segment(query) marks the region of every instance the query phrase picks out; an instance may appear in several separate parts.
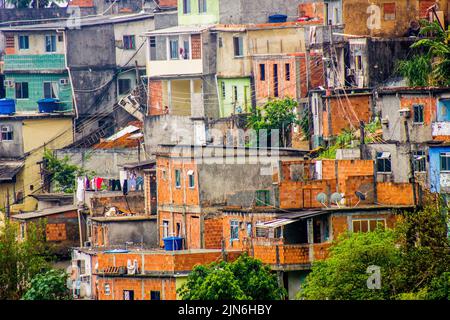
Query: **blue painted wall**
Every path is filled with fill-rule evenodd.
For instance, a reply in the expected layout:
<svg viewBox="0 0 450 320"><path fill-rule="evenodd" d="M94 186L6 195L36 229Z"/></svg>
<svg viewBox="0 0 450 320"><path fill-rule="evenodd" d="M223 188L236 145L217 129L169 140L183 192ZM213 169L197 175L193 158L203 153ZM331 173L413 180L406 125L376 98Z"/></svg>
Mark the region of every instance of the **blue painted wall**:
<svg viewBox="0 0 450 320"><path fill-rule="evenodd" d="M431 192L440 192L440 157L440 153L445 152L450 152L450 146L447 146L443 147L430 147L429 150L429 170L430 188Z"/></svg>

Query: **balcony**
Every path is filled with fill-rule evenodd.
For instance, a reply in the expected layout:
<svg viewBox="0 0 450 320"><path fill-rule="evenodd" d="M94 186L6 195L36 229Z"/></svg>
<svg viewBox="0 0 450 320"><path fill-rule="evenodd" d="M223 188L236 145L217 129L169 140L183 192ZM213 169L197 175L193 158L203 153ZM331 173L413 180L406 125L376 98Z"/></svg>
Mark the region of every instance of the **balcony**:
<svg viewBox="0 0 450 320"><path fill-rule="evenodd" d="M275 244L265 241L256 241L253 245L253 250L254 258L260 259L264 263L269 264L274 270L296 270L309 269L312 262L325 259L328 254L328 250L331 244L330 242L307 244Z"/></svg>
<svg viewBox="0 0 450 320"><path fill-rule="evenodd" d="M203 74L203 61L200 59L180 59L178 60L170 60L154 61L150 61L149 64L148 73L149 77L175 76L184 75Z"/></svg>
<svg viewBox="0 0 450 320"><path fill-rule="evenodd" d="M65 61L64 54L55 54L33 55L4 55L4 72L29 71L56 71L60 72L65 70Z"/></svg>
<svg viewBox="0 0 450 320"><path fill-rule="evenodd" d="M436 122L433 122L432 125L432 135L433 137L444 136L450 136L450 121L440 121Z"/></svg>

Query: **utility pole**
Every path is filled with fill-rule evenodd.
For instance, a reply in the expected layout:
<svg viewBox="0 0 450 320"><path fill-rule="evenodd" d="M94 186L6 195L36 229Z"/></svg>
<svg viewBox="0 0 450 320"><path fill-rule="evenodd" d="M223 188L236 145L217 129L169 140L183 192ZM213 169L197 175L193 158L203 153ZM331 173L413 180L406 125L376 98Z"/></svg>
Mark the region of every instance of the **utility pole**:
<svg viewBox="0 0 450 320"><path fill-rule="evenodd" d="M415 180L415 176L414 165L413 161L411 144L410 139L408 124L407 120L405 118L404 123L406 138L406 142L408 146L408 151L409 163L411 175L410 181L412 185L413 189L413 197L414 205L418 204L417 203L416 185Z"/></svg>

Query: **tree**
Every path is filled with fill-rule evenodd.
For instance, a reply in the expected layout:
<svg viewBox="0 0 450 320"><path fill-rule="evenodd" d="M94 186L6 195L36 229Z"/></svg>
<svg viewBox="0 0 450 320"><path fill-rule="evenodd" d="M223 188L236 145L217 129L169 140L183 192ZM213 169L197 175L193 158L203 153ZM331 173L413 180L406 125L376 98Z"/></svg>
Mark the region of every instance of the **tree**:
<svg viewBox="0 0 450 320"><path fill-rule="evenodd" d="M328 259L314 263L312 269L298 295L302 299L340 299L344 300L387 299L448 299L450 295L450 249L447 228L448 221L447 208L440 203L428 203L423 209L412 212L404 212L395 230L378 230L374 232L347 234L341 237L330 249L330 255ZM380 267L381 275L381 286L379 290L369 289L367 283L368 277L367 268L372 265Z"/></svg>
<svg viewBox="0 0 450 320"><path fill-rule="evenodd" d="M76 181L76 176L83 176L89 172L75 165L69 163L70 159L67 156L59 160L50 149L45 149L43 158L45 163L45 169L47 174L55 184L54 187L57 191L61 191L67 193L73 193L75 189Z"/></svg>
<svg viewBox="0 0 450 320"><path fill-rule="evenodd" d="M286 98L282 100L278 99L269 101L263 107L256 107L256 111L248 116L248 126L256 131L259 137L259 131L264 129L269 131L268 134L268 138L270 138L270 130L277 129L280 133L280 138L279 140L280 146L287 147L290 136L290 132L294 124L300 125L300 123L295 112L295 108L299 105L296 101L290 98Z"/></svg>
<svg viewBox="0 0 450 320"><path fill-rule="evenodd" d="M58 270L52 269L44 273L38 274L31 280L30 287L21 299L26 300L71 300L71 294L70 290L66 286L68 274L62 270Z"/></svg>
<svg viewBox="0 0 450 320"><path fill-rule="evenodd" d="M283 299L286 295L285 289L279 286L276 275L273 274L268 266L264 266L260 260L254 259L245 254L239 257L236 261L230 263L226 262L213 263L207 266L197 265L188 277L187 282L177 291L183 300L278 300Z"/></svg>
<svg viewBox="0 0 450 320"><path fill-rule="evenodd" d="M22 241L17 241L18 237L18 226L7 221L4 224L0 229L0 300L7 299L19 299L28 287L29 283L33 277L41 271L49 268L50 255L45 242L44 234L41 229L41 225L31 225L27 227L27 232L26 239Z"/></svg>
<svg viewBox="0 0 450 320"><path fill-rule="evenodd" d="M442 29L438 21L430 22L424 20L421 21L422 27L420 33L421 36L432 35L429 37L421 39L414 43L410 48L425 50L424 54L416 55L408 60L400 61L397 67L397 71L406 78L411 86L450 86L450 26L447 31Z"/></svg>
<svg viewBox="0 0 450 320"><path fill-rule="evenodd" d="M394 231L379 231L367 233L356 233L343 235L336 244L330 248L330 254L328 259L314 263L311 273L307 276L305 286L299 291L298 298L305 299L323 300L327 299L342 300L372 300L385 299L389 298L392 289L390 279L395 268L399 264L400 254L398 250L395 246L395 240ZM379 266L381 273L381 290L368 289L367 280L369 276L367 270L369 266Z"/></svg>

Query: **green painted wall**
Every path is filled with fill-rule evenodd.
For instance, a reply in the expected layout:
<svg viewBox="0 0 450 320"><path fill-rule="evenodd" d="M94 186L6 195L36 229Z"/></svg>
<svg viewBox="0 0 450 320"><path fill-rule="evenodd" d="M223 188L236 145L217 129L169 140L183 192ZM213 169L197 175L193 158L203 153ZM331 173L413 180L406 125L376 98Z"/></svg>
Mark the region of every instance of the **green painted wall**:
<svg viewBox="0 0 450 320"><path fill-rule="evenodd" d="M219 22L220 15L219 12L219 0L207 0L207 13L199 13L198 0L189 0L191 5L190 7L191 9L189 14L183 14L183 6L184 0L178 0L178 25L197 25L214 24Z"/></svg>
<svg viewBox="0 0 450 320"><path fill-rule="evenodd" d="M5 72L10 71L15 71L24 70L28 71L33 70L65 70L65 62L63 54L24 55L12 54L14 55L4 55L4 68Z"/></svg>
<svg viewBox="0 0 450 320"><path fill-rule="evenodd" d="M7 73L4 77L8 80L14 80L14 82L28 82L29 98L16 100L16 111L20 112L23 111L38 111L38 107L37 100L44 98L44 87L43 83L47 81L52 82L58 82L58 95L61 103L59 111L72 111L73 107L71 85L60 85L58 80L63 78L68 79L68 73L58 74L47 74L17 73ZM14 87L6 87L6 97L16 99Z"/></svg>
<svg viewBox="0 0 450 320"><path fill-rule="evenodd" d="M241 106L243 112L251 112L251 95L250 78L218 78L219 93L219 97L220 113L221 117L227 117L231 115L234 111L234 106ZM234 85L237 90L237 104L234 103Z"/></svg>

